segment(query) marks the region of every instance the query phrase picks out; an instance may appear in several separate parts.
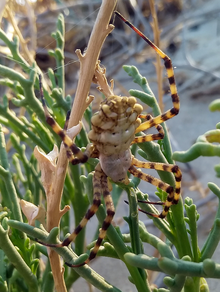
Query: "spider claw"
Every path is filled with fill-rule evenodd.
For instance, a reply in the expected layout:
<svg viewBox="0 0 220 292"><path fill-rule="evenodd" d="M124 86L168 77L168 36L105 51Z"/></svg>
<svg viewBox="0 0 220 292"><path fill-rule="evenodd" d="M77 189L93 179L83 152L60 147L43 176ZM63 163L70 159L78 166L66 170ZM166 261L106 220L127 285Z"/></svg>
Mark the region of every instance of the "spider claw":
<svg viewBox="0 0 220 292"><path fill-rule="evenodd" d="M66 265L72 268L76 268L84 266L84 265L89 263L90 259L89 261L88 254L82 254L80 257L75 260L76 263L75 264L71 264L67 262L65 262Z"/></svg>
<svg viewBox="0 0 220 292"><path fill-rule="evenodd" d="M69 266L67 267L76 268L81 267L85 265L86 263L85 262L78 264L72 264L65 262L65 265Z"/></svg>
<svg viewBox="0 0 220 292"><path fill-rule="evenodd" d="M139 208L138 209L139 211L146 214L151 216L155 218L161 218L160 215L148 212L143 210Z"/></svg>
<svg viewBox="0 0 220 292"><path fill-rule="evenodd" d="M162 218L163 220L164 216L162 215L161 217L161 214L156 214L145 211L139 208L138 207L138 211L139 211L146 214L156 218ZM143 203L149 204L160 205L165 205L165 203L163 202L153 202L138 200L138 202ZM129 202L125 200L124 201L125 203L129 205Z"/></svg>
<svg viewBox="0 0 220 292"><path fill-rule="evenodd" d="M146 201L142 200L138 200L139 203L142 203L156 205L165 205L165 202L160 202L162 201L156 202Z"/></svg>

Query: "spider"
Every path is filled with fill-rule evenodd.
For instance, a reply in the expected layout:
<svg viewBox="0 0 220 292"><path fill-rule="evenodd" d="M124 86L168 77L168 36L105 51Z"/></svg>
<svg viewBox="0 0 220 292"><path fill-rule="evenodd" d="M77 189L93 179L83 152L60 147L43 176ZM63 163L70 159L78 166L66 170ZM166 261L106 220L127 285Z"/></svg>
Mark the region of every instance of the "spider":
<svg viewBox="0 0 220 292"><path fill-rule="evenodd" d="M67 246L74 241L79 232L85 227L88 221L97 211L101 203L101 195L103 195L107 211L107 215L103 223L97 240L87 260L82 263L76 265L66 264L71 267L79 267L89 263L96 255L106 234L106 232L112 221L115 213L113 202L108 186L108 177L114 182L128 183L127 171L133 175L160 188L168 194L165 202L160 203L165 206L160 214L147 214L161 219L165 218L171 205L177 204L180 196L181 178L181 171L177 165L153 162L143 162L138 160L131 154L130 147L131 144L163 139L164 133L161 123L172 118L178 114L180 105L175 82L173 68L170 58L164 53L141 32L122 16L119 12L115 12L117 16L121 19L128 25L154 49L160 56L164 62L168 77L173 106L171 109L160 115L153 117L149 114L145 115L141 114L143 108L134 97L130 97L113 95L107 97L100 105L98 112L94 114L91 120L92 128L88 135L91 142L83 153L65 133L66 127L63 129L59 126L49 113L44 99L42 86L40 77L40 94L45 113L46 121L51 127L61 138L66 148L66 152L70 163L74 164L85 163L91 157L95 157L99 159L99 163L96 165L93 178L93 203L73 233L60 244L50 244L39 242L47 246L54 247L60 247ZM157 178L143 172L135 167L171 172L175 175L175 188ZM135 134L153 127L156 127L158 134L149 134L135 137ZM141 119L147 120L142 124Z"/></svg>

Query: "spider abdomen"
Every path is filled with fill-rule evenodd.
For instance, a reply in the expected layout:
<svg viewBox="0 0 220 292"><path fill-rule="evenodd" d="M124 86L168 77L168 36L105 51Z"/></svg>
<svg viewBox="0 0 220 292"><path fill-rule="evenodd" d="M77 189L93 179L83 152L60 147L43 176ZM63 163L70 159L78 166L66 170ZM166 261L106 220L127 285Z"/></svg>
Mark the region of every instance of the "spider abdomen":
<svg viewBox="0 0 220 292"><path fill-rule="evenodd" d="M108 97L101 103L99 111L92 117L91 121L92 125L92 129L89 133L89 138L98 150L101 155L110 156L116 154L118 155L124 151L128 150L134 138L136 129L140 125L141 121L138 117L143 109L141 105L137 103L136 99L133 97L122 97L113 95Z"/></svg>
<svg viewBox="0 0 220 292"><path fill-rule="evenodd" d="M99 159L101 167L105 174L113 180L111 181L118 182L123 182L127 176L127 172L130 166L131 166L132 156L129 148L127 150L120 153L113 154L109 156L102 154L99 155Z"/></svg>

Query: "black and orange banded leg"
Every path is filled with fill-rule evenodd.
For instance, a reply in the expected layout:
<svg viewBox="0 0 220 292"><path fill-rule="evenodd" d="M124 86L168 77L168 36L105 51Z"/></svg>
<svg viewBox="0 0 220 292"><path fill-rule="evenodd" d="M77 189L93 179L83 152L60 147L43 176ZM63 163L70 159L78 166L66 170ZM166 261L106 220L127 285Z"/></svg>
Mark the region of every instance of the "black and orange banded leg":
<svg viewBox="0 0 220 292"><path fill-rule="evenodd" d="M151 141L160 140L164 138L164 131L162 126L160 125L156 125L155 128L157 129L158 133L156 134L149 134L141 136L135 137L131 144L147 142ZM144 119L148 121L152 120L153 118L150 114L144 115L142 114L138 117Z"/></svg>
<svg viewBox="0 0 220 292"><path fill-rule="evenodd" d="M178 203L180 197L181 187L181 182L182 174L178 166L169 164L152 162L143 162L133 157L132 160L132 166L130 167L128 171L135 176L154 185L159 188L168 193L167 198L165 202L163 203L156 203L151 202L152 204L159 205L159 204L164 205L164 209L163 210L159 215L155 214L148 213L144 211L146 213L154 217L163 218L165 218L171 206ZM153 169L157 170L170 172L174 173L175 179L175 188L162 181L161 180L144 173L136 168L136 167L149 169Z"/></svg>
<svg viewBox="0 0 220 292"><path fill-rule="evenodd" d="M110 193L108 187L107 177L105 174L102 178L102 189L104 200L106 207L106 208L107 215L104 221L100 230L99 235L94 247L91 252L88 259L84 262L87 264L93 259L95 258L97 254L102 242L106 235L108 229L113 219L115 212L113 201Z"/></svg>
<svg viewBox="0 0 220 292"><path fill-rule="evenodd" d="M115 11L115 14L123 21L143 39L156 51L163 60L167 72L171 95L173 106L174 107L164 113L155 117L151 120L147 121L143 123L136 129L136 133L146 130L163 122L173 117L179 113L180 103L175 82L173 66L172 65L171 59L162 51L151 41L140 31L132 24L122 16L119 12Z"/></svg>
<svg viewBox="0 0 220 292"><path fill-rule="evenodd" d="M40 74L39 79L40 95L44 111L47 124L51 127L54 132L59 135L63 142L67 150L67 154L69 161L73 164L84 163L88 160L90 153L86 151L84 152L83 152L75 145L71 139L66 133L65 127L67 127L69 117L67 115L67 120L65 124L64 129L62 129L59 125L53 118L50 114L47 108L43 93L42 83L42 79Z"/></svg>
<svg viewBox="0 0 220 292"><path fill-rule="evenodd" d="M110 193L108 188L108 184L107 177L101 169L100 164L98 164L98 171L100 174L98 182L95 178L93 182L94 193L97 188L102 190L102 195L103 193L104 200L106 207L107 215L103 223L97 240L87 260L82 263L76 265L72 265L67 263L66 264L71 267L79 267L89 263L91 260L95 258L97 254L102 242L106 235L107 230L111 223L113 219L115 212L113 201ZM93 203L92 204L97 206L97 203L95 204L94 203L98 201L94 197ZM83 227L81 223L77 226L81 229L80 230L85 226L85 223ZM96 173L96 171L94 175L95 177ZM96 212L99 209L97 208ZM94 195L95 197L95 192ZM100 201L99 204L100 206ZM76 235L74 238L75 239Z"/></svg>
<svg viewBox="0 0 220 292"><path fill-rule="evenodd" d="M67 246L72 242L73 242L82 229L84 228L89 220L97 211L101 203L102 185L102 176L106 176L102 170L100 164L97 164L94 174L93 179L93 202L91 206L88 210L86 214L79 224L75 229L72 234L68 237L62 242L58 244L50 244L42 242L36 239L36 241L46 246L51 247L62 247ZM80 264L74 267L78 267L83 265L87 262L84 262ZM67 265L71 266L70 264Z"/></svg>

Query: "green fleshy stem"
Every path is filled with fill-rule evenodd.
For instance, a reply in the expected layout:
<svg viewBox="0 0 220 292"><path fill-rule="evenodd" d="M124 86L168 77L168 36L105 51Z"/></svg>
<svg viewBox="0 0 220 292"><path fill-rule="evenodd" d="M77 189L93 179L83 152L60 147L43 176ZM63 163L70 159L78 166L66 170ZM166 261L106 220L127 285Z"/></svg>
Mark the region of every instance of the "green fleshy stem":
<svg viewBox="0 0 220 292"><path fill-rule="evenodd" d="M8 207L9 207L12 213L12 218L21 221L23 221L21 212L15 187L12 178L9 168L9 166L6 149L5 141L4 136L1 125L0 126L0 159L1 163L0 168L0 176L4 182L7 192L7 193L2 192L2 197L6 196L5 201L9 203Z"/></svg>
<svg viewBox="0 0 220 292"><path fill-rule="evenodd" d="M74 211L75 224L78 225L81 220L81 219L85 214L88 207L88 200L84 193L83 186L83 185L80 179L80 166L78 165L70 165L70 167L72 174L73 181L72 181L75 187L76 186L73 193L71 196L71 201ZM84 252L85 232L85 227L78 235L75 240L75 250L76 254L80 255Z"/></svg>
<svg viewBox="0 0 220 292"><path fill-rule="evenodd" d="M23 75L8 67L1 65L0 66L0 75L10 79L11 80L18 81L21 85L24 91L24 99L20 100L20 106L25 106L29 105L31 109L32 108L33 108L37 116L38 116L42 119L40 120L45 120L45 116L44 113L43 108L40 102L36 97L34 91L34 85L36 78L36 66L34 63L30 72L29 79L25 79Z"/></svg>
<svg viewBox="0 0 220 292"><path fill-rule="evenodd" d="M26 233L30 236L34 238L38 238L40 240L44 242L53 243L58 241L56 239L59 232L58 228L53 228L48 237L48 233L42 229L37 228L29 225L30 224L23 223L13 220L9 220L8 223L9 226L17 229ZM92 269L87 265L78 268L74 268L75 271L87 281L97 288L98 289L102 291L110 292L120 292L120 290L106 282L104 278L99 275ZM76 259L78 259L75 253L73 253L70 249L66 247L61 247L63 248L53 248L64 260L64 261L69 263L72 264L76 263ZM84 253L83 257L88 257ZM81 262L82 258L80 258Z"/></svg>
<svg viewBox="0 0 220 292"><path fill-rule="evenodd" d="M19 37L15 36L13 41L10 40L5 32L1 29L0 30L0 38L6 45L10 50L12 54L12 57L7 57L10 59L16 62L22 67L25 72L30 72L31 69L30 66L24 58L20 55L19 50L19 43L18 38Z"/></svg>
<svg viewBox="0 0 220 292"><path fill-rule="evenodd" d="M66 112L71 109L71 105L72 99L71 101L71 96L68 95L64 100L63 96L63 92L61 88L53 88L51 95L56 101L56 102L53 106L53 108L63 108Z"/></svg>
<svg viewBox="0 0 220 292"><path fill-rule="evenodd" d="M34 165L30 164L30 162L27 158L25 154L26 147L23 143L21 146L19 137L17 137L13 132L11 135L11 141L15 150L16 150L17 154L22 162L25 170L27 182L29 186L28 189L32 191L37 188L41 189L44 193L44 189L42 186L41 182L39 178L39 174L38 174ZM22 179L21 174L22 176L21 170L20 172L20 176ZM33 181L34 183L34 188L33 185Z"/></svg>
<svg viewBox="0 0 220 292"><path fill-rule="evenodd" d="M26 134L35 144L40 146L43 150L49 152L49 148L43 143L41 139L36 136L23 122L14 115L13 111L10 110L8 104L8 100L6 96L3 96L3 105L0 105L0 115L4 117L10 122L17 128L17 131L20 131ZM45 121L45 118L44 119Z"/></svg>
<svg viewBox="0 0 220 292"><path fill-rule="evenodd" d="M173 252L172 251L168 245L164 243L161 239L152 234L149 233L146 228L143 222L139 221L140 237L143 242L146 242L156 248L159 252L161 256L171 258L171 259L174 258Z"/></svg>
<svg viewBox="0 0 220 292"><path fill-rule="evenodd" d="M187 151L178 151L173 153L173 159L177 161L184 162L188 162L194 160L200 156L220 156L220 145L216 145L210 144L214 142L219 143L220 143L220 129L215 129L217 130L212 130L207 132L203 135L199 136L195 144L190 147Z"/></svg>
<svg viewBox="0 0 220 292"><path fill-rule="evenodd" d="M196 209L196 205L194 204L193 203L192 199L188 198L186 198L185 201L185 208L187 215L188 218L184 218L186 219L189 226L190 232L191 242L193 253L193 261L195 262L199 262L200 252L198 244L197 230L197 226L198 214Z"/></svg>
<svg viewBox="0 0 220 292"><path fill-rule="evenodd" d="M44 272L42 276L42 281L41 288L42 292L53 292L54 290L54 286L53 273L52 275L49 259L46 264L46 266ZM46 255L47 257L47 253L46 251ZM45 249L47 248L45 247L44 247Z"/></svg>
<svg viewBox="0 0 220 292"><path fill-rule="evenodd" d="M171 207L174 219L173 221L175 225L176 226L171 229L171 225L168 224L166 220L164 220L155 217L151 219L154 221L154 225L161 230L161 231L169 240L171 242L174 244L178 252L179 256L183 257L185 255L190 255L191 257L191 250L184 220L183 213L183 204L182 199L180 199L177 205ZM140 206L143 210L151 213L155 213L154 206L150 204L147 204L139 203ZM146 199L141 192L137 193L138 200L144 201Z"/></svg>
<svg viewBox="0 0 220 292"><path fill-rule="evenodd" d="M56 60L57 71L55 74L57 78L59 88L62 89L63 98L64 98L65 92L65 74L64 69L65 71L64 60L64 55L65 35L65 28L64 17L62 13L60 13L58 17L57 24L57 29L55 33L52 33L52 37L56 40L56 48L54 52L54 56Z"/></svg>
<svg viewBox="0 0 220 292"><path fill-rule="evenodd" d="M201 251L201 260L207 259L212 257L219 243L220 239L220 189L216 184L212 183L208 183L208 186L211 191L218 197L219 202L217 211L215 217L214 223L212 228L204 245Z"/></svg>
<svg viewBox="0 0 220 292"><path fill-rule="evenodd" d="M143 248L140 240L139 227L138 217L137 198L135 192L133 188L130 188L126 190L128 195L130 211L129 217L125 217L127 218L126 221L128 222L130 230L131 240L131 245L133 250L135 254L138 254L143 253Z"/></svg>
<svg viewBox="0 0 220 292"><path fill-rule="evenodd" d="M38 286L37 279L31 271L31 270L27 265L15 247L10 240L8 236L8 230L5 230L0 224L0 246L8 258L10 262L11 262L18 272L22 277L26 283L28 287L28 291L32 292L36 292L40 290L38 290Z"/></svg>
<svg viewBox="0 0 220 292"><path fill-rule="evenodd" d="M214 100L214 101L210 103L209 108L210 111L212 112L216 111L220 111L220 99L218 99Z"/></svg>
<svg viewBox="0 0 220 292"><path fill-rule="evenodd" d="M119 259L119 258L116 252L114 247L108 242L103 242L103 244L100 248L97 254L97 256L101 256L108 257L112 258ZM87 245L87 249L91 250L95 245L96 241L95 239L94 241Z"/></svg>
<svg viewBox="0 0 220 292"><path fill-rule="evenodd" d="M126 190L128 197L130 210L129 213L129 217L126 217L127 221L129 225L130 232L131 238L131 246L134 253L137 254L143 253L143 246L140 238L139 227L138 213L137 202L137 197L134 189L132 188L127 188ZM141 274L143 279L146 279L146 273L143 269L139 269L140 273Z"/></svg>
<svg viewBox="0 0 220 292"><path fill-rule="evenodd" d="M130 264L141 268L164 272L170 275L180 274L181 275L193 277L218 278L220 278L220 265L215 263L212 259L206 259L200 263L191 262L190 257L186 256L181 259L174 258L174 259L163 257L159 259L152 257L147 256L143 254L137 255L132 254L134 253L128 253L124 256L126 261Z"/></svg>
<svg viewBox="0 0 220 292"><path fill-rule="evenodd" d="M164 284L166 284L169 288L169 290L167 291L171 292L182 291L183 285L185 289L184 283L185 284L186 277L185 275L177 274L176 273L175 277L168 277L168 276L164 278ZM190 261L190 258L187 256L186 256L181 259L184 261ZM192 289L191 291L193 291Z"/></svg>

